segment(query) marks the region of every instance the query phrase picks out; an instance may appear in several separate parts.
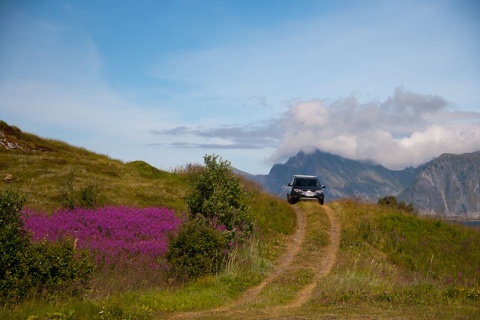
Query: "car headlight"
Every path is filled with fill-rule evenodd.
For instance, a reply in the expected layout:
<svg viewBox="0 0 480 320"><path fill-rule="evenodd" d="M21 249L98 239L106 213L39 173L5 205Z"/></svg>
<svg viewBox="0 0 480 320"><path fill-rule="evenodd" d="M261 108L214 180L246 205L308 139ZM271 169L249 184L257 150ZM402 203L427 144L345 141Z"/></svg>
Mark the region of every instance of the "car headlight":
<svg viewBox="0 0 480 320"><path fill-rule="evenodd" d="M302 190L300 189L293 189L294 192L302 192Z"/></svg>
<svg viewBox="0 0 480 320"><path fill-rule="evenodd" d="M323 193L323 190L319 189L321 190L317 190L316 193L321 194L319 193Z"/></svg>

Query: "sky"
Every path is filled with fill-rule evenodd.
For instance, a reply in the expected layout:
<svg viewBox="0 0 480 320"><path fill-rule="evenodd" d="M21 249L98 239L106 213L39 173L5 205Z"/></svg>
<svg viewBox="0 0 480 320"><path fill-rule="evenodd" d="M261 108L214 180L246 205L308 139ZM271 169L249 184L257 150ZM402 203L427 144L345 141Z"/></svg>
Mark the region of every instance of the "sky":
<svg viewBox="0 0 480 320"><path fill-rule="evenodd" d="M143 160L160 169L171 171L190 163L202 163L205 154L216 154L236 168L252 174L267 174L274 163L283 163L300 151L311 152L317 149L352 159L370 161L394 170L417 166L443 154L480 151L480 2L475 0L359 0L355 1L297 0L258 1L248 0L90 0L68 1L0 0L0 119L27 132L62 141L124 161Z"/></svg>

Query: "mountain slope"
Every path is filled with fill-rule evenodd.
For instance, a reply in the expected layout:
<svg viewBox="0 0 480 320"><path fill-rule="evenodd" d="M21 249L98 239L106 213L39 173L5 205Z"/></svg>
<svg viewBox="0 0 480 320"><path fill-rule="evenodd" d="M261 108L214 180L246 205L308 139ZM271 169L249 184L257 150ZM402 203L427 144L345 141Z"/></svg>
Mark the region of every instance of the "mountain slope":
<svg viewBox="0 0 480 320"><path fill-rule="evenodd" d="M458 155L450 154L444 154L426 164L423 168L417 175L414 182L401 193L398 197L400 200L411 203L417 208L422 210L426 213L442 215L449 217L455 216L469 218L480 218L480 151L478 152Z"/></svg>
<svg viewBox="0 0 480 320"><path fill-rule="evenodd" d="M292 157L284 164L275 164L270 171L268 175L253 177L257 182L262 185L270 192L281 197L285 196L288 182L290 182L294 174L304 174L315 175L319 177L322 183L326 185L325 193L328 200L346 197L355 197L373 201L377 201L381 197L389 195L396 195L403 191L414 179L417 170L412 168L396 171L390 170L382 166L359 161L351 160L340 156L327 153L318 150L313 153L307 154L303 152L299 152L296 156Z"/></svg>

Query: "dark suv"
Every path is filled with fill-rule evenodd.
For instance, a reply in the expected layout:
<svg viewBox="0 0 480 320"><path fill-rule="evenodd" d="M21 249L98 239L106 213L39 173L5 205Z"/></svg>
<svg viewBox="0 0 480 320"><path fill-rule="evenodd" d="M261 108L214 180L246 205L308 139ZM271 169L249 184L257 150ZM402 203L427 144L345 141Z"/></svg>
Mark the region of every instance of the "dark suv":
<svg viewBox="0 0 480 320"><path fill-rule="evenodd" d="M324 196L323 189L325 186L320 183L316 176L300 175L294 175L292 182L288 184L289 188L287 194L287 199L289 203L293 204L302 199L314 200L318 200L321 205L325 204L324 203Z"/></svg>

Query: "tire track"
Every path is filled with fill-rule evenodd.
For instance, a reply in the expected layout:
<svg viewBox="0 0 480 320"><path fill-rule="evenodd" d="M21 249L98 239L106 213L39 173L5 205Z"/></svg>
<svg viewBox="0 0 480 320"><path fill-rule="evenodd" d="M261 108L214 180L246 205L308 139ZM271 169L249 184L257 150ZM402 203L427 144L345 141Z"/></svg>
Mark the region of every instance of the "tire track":
<svg viewBox="0 0 480 320"><path fill-rule="evenodd" d="M278 260L280 261L278 265L270 275L260 284L246 291L241 298L226 307L228 309L251 302L255 300L266 285L270 283L277 277L285 272L291 265L293 260L299 251L305 238L306 228L305 216L302 210L295 206L294 208L297 219L297 228L293 236L287 240L288 244L284 253Z"/></svg>
<svg viewBox="0 0 480 320"><path fill-rule="evenodd" d="M242 306L255 302L265 286L273 282L275 279L293 268L292 263L294 259L301 249L305 239L307 224L306 218L304 213L299 207L293 206L297 219L297 228L293 236L286 240L287 244L286 251L278 260L278 264L270 275L258 285L246 291L240 298L225 306L214 309L196 312L177 313L170 316L172 318L211 318L219 317L236 318L243 315L247 318L252 312L258 314L268 314L273 317L281 315L283 310L300 307L308 301L311 297L315 288L321 279L330 273L333 268L336 261L339 249L341 233L341 226L338 218L334 211L328 206L322 206L323 211L325 212L330 222L329 239L328 243L324 248L325 255L320 261L318 266L315 270L315 275L311 283L302 288L291 302L285 305L260 309L241 309ZM298 269L302 266L296 266Z"/></svg>
<svg viewBox="0 0 480 320"><path fill-rule="evenodd" d="M326 213L330 221L329 242L325 249L326 251L326 256L322 260L320 265L312 282L301 290L290 304L286 305L285 308L292 308L299 307L309 300L312 295L313 291L321 279L330 273L333 268L336 261L339 249L341 236L341 226L338 218L334 211L329 206L323 206L323 209Z"/></svg>

